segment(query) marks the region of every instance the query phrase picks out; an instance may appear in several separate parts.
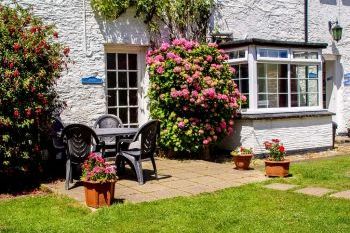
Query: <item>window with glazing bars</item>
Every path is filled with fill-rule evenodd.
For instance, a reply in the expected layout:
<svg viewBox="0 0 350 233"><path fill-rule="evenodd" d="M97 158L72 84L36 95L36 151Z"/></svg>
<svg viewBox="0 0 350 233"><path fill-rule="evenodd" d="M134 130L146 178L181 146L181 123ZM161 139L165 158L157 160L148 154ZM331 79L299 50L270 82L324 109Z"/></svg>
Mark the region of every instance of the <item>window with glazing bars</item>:
<svg viewBox="0 0 350 233"><path fill-rule="evenodd" d="M107 72L106 70L107 82L107 95L108 113L118 116L126 127L138 127L138 88L139 72L138 55L134 53L107 53L106 56L107 66L106 64Z"/></svg>

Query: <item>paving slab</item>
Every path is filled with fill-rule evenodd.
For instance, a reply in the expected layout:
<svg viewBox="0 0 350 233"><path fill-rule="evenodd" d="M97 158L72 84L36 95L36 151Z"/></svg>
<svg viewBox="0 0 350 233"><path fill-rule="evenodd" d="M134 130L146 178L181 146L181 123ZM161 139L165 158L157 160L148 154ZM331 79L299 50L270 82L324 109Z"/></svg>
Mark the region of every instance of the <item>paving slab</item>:
<svg viewBox="0 0 350 233"><path fill-rule="evenodd" d="M158 169L158 179L155 178L151 163L143 163L145 185L139 185L131 169L127 167L126 174L120 177L115 186L115 203L121 203L128 202L135 203L151 201L180 196L188 196L211 192L231 187L235 187L250 183L259 182L267 180L263 173L257 170L239 171L232 168L232 163L218 163L199 160L184 160L186 161L163 159L157 158L156 162ZM66 195L82 203L85 203L84 189L82 185L78 183L69 190L64 190L64 180L44 184L44 186L56 193L62 195Z"/></svg>
<svg viewBox="0 0 350 233"><path fill-rule="evenodd" d="M337 198L349 199L350 201L350 190L345 190L347 191L343 191L335 193L329 196Z"/></svg>
<svg viewBox="0 0 350 233"><path fill-rule="evenodd" d="M263 187L271 189L284 191L296 188L297 187L299 186L297 185L288 184L278 183L274 183L266 185Z"/></svg>
<svg viewBox="0 0 350 233"><path fill-rule="evenodd" d="M335 192L336 190L324 188L318 187L306 187L306 188L295 190L294 192L300 193L313 196L317 196L320 197L325 195L329 193Z"/></svg>

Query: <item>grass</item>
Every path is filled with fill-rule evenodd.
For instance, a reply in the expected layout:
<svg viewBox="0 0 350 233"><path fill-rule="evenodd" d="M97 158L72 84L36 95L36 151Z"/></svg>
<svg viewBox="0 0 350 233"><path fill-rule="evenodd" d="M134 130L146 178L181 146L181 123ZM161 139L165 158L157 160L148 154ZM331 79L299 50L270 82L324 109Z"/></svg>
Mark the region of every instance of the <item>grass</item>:
<svg viewBox="0 0 350 233"><path fill-rule="evenodd" d="M50 194L41 196L15 198L0 201L0 232L350 232L350 201L326 197L318 198L290 192L276 191L263 188L261 184L253 184L235 188L227 189L222 191L191 197L182 197L148 203L136 204L118 204L92 212L68 198ZM339 189L348 187L349 182L348 178L341 175L347 172L350 165L349 157L341 157L332 159L292 165L292 171L295 178L288 179L288 182L296 182L305 185L310 183L332 187L336 184L340 184ZM327 173L314 171L316 168L335 171ZM324 175L329 175L334 180L335 184ZM347 163L341 166L340 163Z"/></svg>
<svg viewBox="0 0 350 233"><path fill-rule="evenodd" d="M293 163L290 168L290 172L293 176L287 179L274 179L269 182L277 182L295 184L303 186L316 186L334 189L337 190L346 190L350 189L350 156L349 155L345 156L341 156L328 159L322 159L315 161Z"/></svg>

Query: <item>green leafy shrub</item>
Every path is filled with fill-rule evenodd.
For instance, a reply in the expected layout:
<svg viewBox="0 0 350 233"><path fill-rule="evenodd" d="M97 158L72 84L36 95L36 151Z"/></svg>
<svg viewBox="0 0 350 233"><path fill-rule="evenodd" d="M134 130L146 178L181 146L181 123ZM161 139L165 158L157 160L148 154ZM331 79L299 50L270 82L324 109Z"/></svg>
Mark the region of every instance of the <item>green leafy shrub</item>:
<svg viewBox="0 0 350 233"><path fill-rule="evenodd" d="M41 154L40 135L44 138L51 124L54 111L63 107L62 102L58 98L57 94L54 88L56 81L60 76L65 64L68 59L69 48L64 48L61 44L57 42L58 34L52 25L45 25L39 18L32 15L30 11L15 4L10 7L9 6L0 4L0 172L6 172L18 170L27 170L29 165L34 165Z"/></svg>
<svg viewBox="0 0 350 233"><path fill-rule="evenodd" d="M149 72L150 86L148 95L150 99L150 108L152 117L161 121L161 132L160 144L163 149L181 152L197 152L201 150L203 146L213 144L219 141L225 136L233 133L233 129L234 119L241 104L246 101L246 97L241 95L232 79L235 71L225 62L228 58L224 51L217 49L217 44L200 45L196 42L190 41L183 39L176 39L171 44L163 43L161 47L148 52L147 59L147 63L149 66Z"/></svg>

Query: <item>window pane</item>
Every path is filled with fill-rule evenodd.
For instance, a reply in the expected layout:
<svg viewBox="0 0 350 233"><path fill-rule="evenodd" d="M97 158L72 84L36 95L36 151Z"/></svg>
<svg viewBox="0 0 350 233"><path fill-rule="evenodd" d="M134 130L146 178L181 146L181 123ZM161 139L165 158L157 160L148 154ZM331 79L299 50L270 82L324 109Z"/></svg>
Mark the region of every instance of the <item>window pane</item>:
<svg viewBox="0 0 350 233"><path fill-rule="evenodd" d="M279 88L279 93L288 93L288 79L279 79L279 86L278 84Z"/></svg>
<svg viewBox="0 0 350 233"><path fill-rule="evenodd" d="M117 115L117 109L115 108L108 108L108 114Z"/></svg>
<svg viewBox="0 0 350 233"><path fill-rule="evenodd" d="M318 59L318 52L310 52L309 55L309 59Z"/></svg>
<svg viewBox="0 0 350 233"><path fill-rule="evenodd" d="M129 70L137 70L137 54L128 54L128 60Z"/></svg>
<svg viewBox="0 0 350 233"><path fill-rule="evenodd" d="M267 78L271 78L276 79L277 77L277 64L267 64Z"/></svg>
<svg viewBox="0 0 350 233"><path fill-rule="evenodd" d="M308 94L308 106L318 106L318 94Z"/></svg>
<svg viewBox="0 0 350 233"><path fill-rule="evenodd" d="M274 108L278 107L277 94L269 94L268 97L268 107L270 108Z"/></svg>
<svg viewBox="0 0 350 233"><path fill-rule="evenodd" d="M300 79L298 83L299 84L298 86L299 88L298 87L298 92L307 92L307 80L305 79Z"/></svg>
<svg viewBox="0 0 350 233"><path fill-rule="evenodd" d="M240 78L247 78L249 77L248 70L248 64L241 64L240 67Z"/></svg>
<svg viewBox="0 0 350 233"><path fill-rule="evenodd" d="M288 51L286 50L280 50L279 53L279 57L282 58L288 58Z"/></svg>
<svg viewBox="0 0 350 233"><path fill-rule="evenodd" d="M279 107L288 107L288 94L279 94Z"/></svg>
<svg viewBox="0 0 350 233"><path fill-rule="evenodd" d="M129 104L130 106L137 105L138 101L137 90L130 90L129 93Z"/></svg>
<svg viewBox="0 0 350 233"><path fill-rule="evenodd" d="M308 90L306 91L311 92L318 92L318 80L308 80Z"/></svg>
<svg viewBox="0 0 350 233"><path fill-rule="evenodd" d="M270 93L277 93L277 79L267 79L267 92Z"/></svg>
<svg viewBox="0 0 350 233"><path fill-rule="evenodd" d="M278 50L274 50L270 49L269 51L268 49L268 56L274 58L278 58L279 55Z"/></svg>
<svg viewBox="0 0 350 233"><path fill-rule="evenodd" d="M266 83L266 79L258 79L258 91L259 93L263 92L265 93L267 92Z"/></svg>
<svg viewBox="0 0 350 233"><path fill-rule="evenodd" d="M247 79L242 79L241 82L241 92L244 93L249 93L249 80Z"/></svg>
<svg viewBox="0 0 350 233"><path fill-rule="evenodd" d="M238 52L236 51L232 51L230 52L229 53L229 59L236 59L238 56Z"/></svg>
<svg viewBox="0 0 350 233"><path fill-rule="evenodd" d="M128 120L128 108L119 108L119 117L125 125L125 123L129 123Z"/></svg>
<svg viewBox="0 0 350 233"><path fill-rule="evenodd" d="M107 87L110 88L116 88L116 72L107 72Z"/></svg>
<svg viewBox="0 0 350 233"><path fill-rule="evenodd" d="M303 93L301 94L299 94L299 99L300 105L298 106L303 107L308 105L308 101L307 98L308 100L307 96L308 98L307 94Z"/></svg>
<svg viewBox="0 0 350 233"><path fill-rule="evenodd" d="M129 72L129 87L133 88L134 86L136 89L137 85L137 72Z"/></svg>
<svg viewBox="0 0 350 233"><path fill-rule="evenodd" d="M108 90L108 97L107 95L108 101L108 106L116 106L116 91L112 90Z"/></svg>
<svg viewBox="0 0 350 233"><path fill-rule="evenodd" d="M107 53L107 69L114 69L115 71L116 67L116 54L112 53Z"/></svg>
<svg viewBox="0 0 350 233"><path fill-rule="evenodd" d="M235 70L236 71L235 74L235 78L239 78L240 74L239 69L239 65L231 65Z"/></svg>
<svg viewBox="0 0 350 233"><path fill-rule="evenodd" d="M239 52L238 57L241 58L245 58L245 50L239 50L238 54Z"/></svg>
<svg viewBox="0 0 350 233"><path fill-rule="evenodd" d="M119 100L119 106L127 106L127 90L119 90L118 93L119 91L119 96L118 94Z"/></svg>
<svg viewBox="0 0 350 233"><path fill-rule="evenodd" d="M268 57L268 50L266 49L260 49L259 51L260 57Z"/></svg>
<svg viewBox="0 0 350 233"><path fill-rule="evenodd" d="M130 123L137 123L138 121L138 109L136 108L130 108Z"/></svg>
<svg viewBox="0 0 350 233"><path fill-rule="evenodd" d="M298 88L297 89L298 85L298 80L296 79L291 79L291 83L290 81L291 85L291 91L292 93L297 92Z"/></svg>
<svg viewBox="0 0 350 233"><path fill-rule="evenodd" d="M258 77L266 77L266 68L265 64L261 63L259 63L257 64L258 68Z"/></svg>
<svg viewBox="0 0 350 233"><path fill-rule="evenodd" d="M294 51L293 54L293 58L298 59L306 59L307 57L307 56L306 52L300 51Z"/></svg>
<svg viewBox="0 0 350 233"><path fill-rule="evenodd" d="M126 54L119 53L118 56L118 69L126 70L127 69L126 62Z"/></svg>
<svg viewBox="0 0 350 233"><path fill-rule="evenodd" d="M308 74L308 78L311 79L317 79L318 77L318 73L317 68L319 67L315 66L308 66L307 68Z"/></svg>
<svg viewBox="0 0 350 233"><path fill-rule="evenodd" d="M267 100L267 94L259 94L258 97L258 108L267 108L268 103Z"/></svg>
<svg viewBox="0 0 350 233"><path fill-rule="evenodd" d="M126 88L127 86L127 73L125 72L118 72L118 87L121 88Z"/></svg>
<svg viewBox="0 0 350 233"><path fill-rule="evenodd" d="M278 67L278 77L281 78L288 78L288 65L286 64L279 64Z"/></svg>
<svg viewBox="0 0 350 233"><path fill-rule="evenodd" d="M291 106L294 107L298 107L298 94L291 94Z"/></svg>

